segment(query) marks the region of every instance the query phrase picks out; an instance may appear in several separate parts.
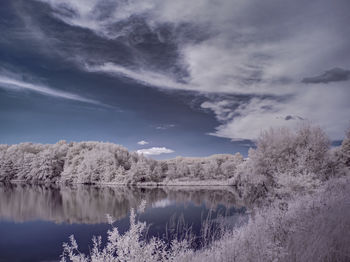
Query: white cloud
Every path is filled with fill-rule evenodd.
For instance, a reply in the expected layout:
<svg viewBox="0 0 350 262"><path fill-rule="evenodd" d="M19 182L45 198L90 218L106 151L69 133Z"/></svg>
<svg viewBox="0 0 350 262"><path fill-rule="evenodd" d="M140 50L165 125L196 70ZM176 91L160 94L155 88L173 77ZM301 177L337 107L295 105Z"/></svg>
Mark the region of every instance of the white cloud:
<svg viewBox="0 0 350 262"><path fill-rule="evenodd" d="M173 124L162 124L157 126L156 125L155 129L160 130L167 130L167 129L175 127L175 125Z"/></svg>
<svg viewBox="0 0 350 262"><path fill-rule="evenodd" d="M299 125L306 120L323 128L330 137L335 140L342 139L346 130L350 123L350 107L347 105L350 100L350 92L347 92L347 87L343 87L335 84L329 86L310 88L301 91L292 98L282 102L269 98L254 98L248 103L243 103L234 110L224 107L228 105L221 101L217 102L205 102L201 106L212 110L216 116L218 120L222 122L211 135L228 138L233 140L256 139L262 131L271 127L294 127ZM286 120L286 117L291 115L298 116L293 119ZM229 117L232 111L236 116Z"/></svg>
<svg viewBox="0 0 350 262"><path fill-rule="evenodd" d="M118 65L116 61L111 61L107 58L93 61L83 57L80 64L85 70L92 72L101 72L126 77L146 85L161 88L198 91L199 92L259 95L274 95L274 99L255 98L249 102L239 102L224 98L220 101L208 101L202 104L202 108L212 110L221 124L213 134L233 139L252 139L257 137L261 130L273 126L297 125L298 119L284 121L285 117L290 115L299 116L323 127L332 138L339 139L348 125L350 112L348 82L312 86L301 83L302 79L318 75L331 68L338 67L350 70L350 54L348 50L350 43L349 17L347 13L348 0L338 0L336 5L332 1L322 0L309 1L299 0L292 1L260 0L223 0L219 1L203 0L190 1L186 0L152 0L102 1L107 7L97 0L40 0L51 5L57 18L70 25L88 29L100 36L109 39L127 35L133 31L135 25L129 21L130 17L139 17L153 33L158 33L157 29L169 26L170 40L178 54L178 62L188 74L182 81L178 80L173 72L173 67L157 69L149 65L156 60L147 60L148 55L147 50L137 50L133 57L138 60L127 66ZM121 29L115 26L118 21L128 25ZM189 31L181 34L181 28L187 27ZM286 94L293 98L281 100ZM107 11L108 15L102 15L101 10Z"/></svg>
<svg viewBox="0 0 350 262"><path fill-rule="evenodd" d="M349 63L347 59L340 59L335 55L348 46L350 39L344 37L345 25L342 16L323 15L332 13L339 14L346 3L340 0L339 4L335 5L330 2L319 0L306 3L302 0L291 1L282 4L272 0L261 1L257 0L246 0L218 1L202 0L189 2L185 0L151 0L109 1L102 3L97 0L39 0L51 5L57 18L70 25L86 28L103 37L114 38L126 35L133 31L135 25L127 19L139 16L155 33L159 27L170 24L176 30L185 24L195 26L190 34L175 33L172 38L178 50L181 62L189 75L186 79L186 83L176 81L172 76L165 74L166 68L162 72L154 71L141 59L137 65L129 68L106 61L86 68L91 71L99 71L122 75L151 86L167 88L212 92L245 93L253 94L267 92L288 93L295 87L288 85L281 85L280 78L288 77L297 82L313 71L320 72L333 67L335 58L338 66L345 68ZM117 22L127 23L127 27L115 27ZM200 41L191 41L202 34L206 36Z"/></svg>
<svg viewBox="0 0 350 262"><path fill-rule="evenodd" d="M85 65L85 69L90 72L99 72L106 73L114 75L120 75L126 77L143 84L154 87L173 89L187 89L192 90L189 86L184 84L178 83L170 77L160 73L155 72L142 69L138 70L131 70L116 64L112 63L105 63L101 65Z"/></svg>
<svg viewBox="0 0 350 262"><path fill-rule="evenodd" d="M225 121L230 120L232 119L235 112L231 109L232 105L236 103L237 102L226 100L221 100L215 102L207 101L201 104L201 107L205 109L209 109L213 111L215 114L217 119L221 122Z"/></svg>
<svg viewBox="0 0 350 262"><path fill-rule="evenodd" d="M24 90L28 90L50 96L60 98L72 100L89 103L96 104L101 104L100 102L90 99L82 97L82 96L67 92L61 91L62 90L53 89L43 85L22 81L20 76L13 74L8 74L4 75L0 74L0 88L4 88L13 90L18 91Z"/></svg>
<svg viewBox="0 0 350 262"><path fill-rule="evenodd" d="M149 144L149 142L142 140L136 143L140 145L145 145Z"/></svg>
<svg viewBox="0 0 350 262"><path fill-rule="evenodd" d="M145 156L152 155L158 155L162 154L173 153L174 151L165 147L152 147L152 148L137 150L137 153L140 154L147 155Z"/></svg>
<svg viewBox="0 0 350 262"><path fill-rule="evenodd" d="M125 32L112 30L110 28L112 24L119 22L134 16L143 14L155 7L155 1L146 0L140 1L111 1L89 0L36 0L49 4L53 8L55 17L70 25L89 29L101 36L108 38L116 38L125 34Z"/></svg>

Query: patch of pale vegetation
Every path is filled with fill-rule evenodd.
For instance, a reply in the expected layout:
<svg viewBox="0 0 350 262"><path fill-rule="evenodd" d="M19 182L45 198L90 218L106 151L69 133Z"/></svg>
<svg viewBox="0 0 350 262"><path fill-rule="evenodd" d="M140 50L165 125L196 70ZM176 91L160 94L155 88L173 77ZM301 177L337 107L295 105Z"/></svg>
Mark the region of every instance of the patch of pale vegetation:
<svg viewBox="0 0 350 262"><path fill-rule="evenodd" d="M160 239L154 237L149 240L146 240L145 235L147 230L147 226L145 222L141 222L136 219L136 213L134 209L131 209L130 216L130 229L123 234L119 233L118 228L113 227L113 219L109 216L109 221L112 226L112 229L108 231L108 239L107 243L103 248L101 237L93 237L93 246L90 254L87 256L79 251L77 242L72 235L70 238L70 243L64 243L63 246L64 250L61 258L61 262L70 261L89 262L87 261L102 262L119 262L128 261L132 262L151 261L162 261L166 262L185 261L195 252L190 247L190 241L186 238L179 241L176 239L172 240L170 244ZM140 206L138 211L142 212L145 206L145 203Z"/></svg>
<svg viewBox="0 0 350 262"><path fill-rule="evenodd" d="M262 133L257 142L257 148L249 150L249 159L238 166L234 179L231 184L235 185L243 198L249 203L255 203L261 201L265 203L273 201L276 199L284 199L296 194L311 192L315 190L330 179L349 175L349 150L346 146L350 140L349 132L343 142L342 146L335 148L330 148L330 142L328 138L320 128L307 125L294 132L288 129L271 129Z"/></svg>
<svg viewBox="0 0 350 262"><path fill-rule="evenodd" d="M302 262L317 261L350 261L350 177L330 180L313 194L299 195L288 201L277 200L270 206L258 209L247 224L226 233L221 239L205 249L197 252L190 261L196 262L203 261L280 261L287 262L298 261Z"/></svg>
<svg viewBox="0 0 350 262"><path fill-rule="evenodd" d="M207 180L206 184L227 185L227 181L233 176L238 164L244 161L240 154L232 155L216 155L205 158L178 158L167 161L157 161L143 156L134 152L130 153L124 147L110 143L88 142L68 143L64 141L51 145L24 143L10 146L6 145L0 145L0 181L52 182L73 184L74 183L99 184L148 184L152 185L161 184L185 184L183 182Z"/></svg>

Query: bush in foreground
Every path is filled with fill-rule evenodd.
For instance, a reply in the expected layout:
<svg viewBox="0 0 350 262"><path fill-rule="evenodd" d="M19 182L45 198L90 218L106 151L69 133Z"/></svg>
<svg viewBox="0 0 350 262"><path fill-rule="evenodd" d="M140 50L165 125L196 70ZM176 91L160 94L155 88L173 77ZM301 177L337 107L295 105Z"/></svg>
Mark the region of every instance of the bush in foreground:
<svg viewBox="0 0 350 262"><path fill-rule="evenodd" d="M350 178L346 177L329 181L319 192L310 195L298 196L289 202L277 201L272 206L257 210L248 224L229 232L220 240L207 249L198 252L193 258L192 262L207 261L297 261L303 262L316 261L350 261Z"/></svg>
<svg viewBox="0 0 350 262"><path fill-rule="evenodd" d="M150 240L146 240L145 236L147 229L146 223L136 220L136 214L133 208L131 209L130 218L130 229L122 235L121 235L116 227L112 227L112 230L108 231L108 240L105 247L101 247L101 237L93 237L93 247L90 254L87 256L79 252L77 243L72 235L70 238L70 244L65 243L63 246L64 250L61 258L61 262L71 261L88 262L136 262L157 261L172 262L189 261L188 258L192 255L194 251L190 249L190 242L185 239L180 241L172 240L169 248L169 244L162 240L157 238L151 238ZM146 205L142 204L140 212ZM113 222L110 217L109 221L112 226Z"/></svg>

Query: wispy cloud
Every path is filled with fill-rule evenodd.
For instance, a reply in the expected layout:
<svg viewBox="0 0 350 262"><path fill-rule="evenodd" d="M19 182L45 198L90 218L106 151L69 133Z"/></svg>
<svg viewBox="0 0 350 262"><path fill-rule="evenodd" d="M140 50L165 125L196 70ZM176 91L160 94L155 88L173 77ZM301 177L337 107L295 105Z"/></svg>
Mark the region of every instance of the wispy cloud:
<svg viewBox="0 0 350 262"><path fill-rule="evenodd" d="M65 99L78 101L88 103L99 105L103 105L101 103L95 100L89 99L76 94L71 93L51 88L44 85L24 81L20 79L20 76L12 74L4 75L0 74L0 88L10 89L11 90L18 91L27 90L49 96Z"/></svg>
<svg viewBox="0 0 350 262"><path fill-rule="evenodd" d="M157 125L155 128L155 129L160 130L165 130L175 127L175 124L159 124L161 125Z"/></svg>
<svg viewBox="0 0 350 262"><path fill-rule="evenodd" d="M149 71L144 69L136 70L132 70L122 66L112 63L105 63L101 65L91 65L85 64L85 69L90 72L95 72L106 73L114 75L124 76L125 77L146 85L154 87L162 88L175 89L182 89L184 90L189 89L191 90L192 88L185 84L179 83L170 77L164 74L158 73L153 71Z"/></svg>
<svg viewBox="0 0 350 262"><path fill-rule="evenodd" d="M137 150L138 155L139 154L142 154L148 156L153 155L157 155L164 154L173 153L174 151L165 147L152 147L152 148Z"/></svg>
<svg viewBox="0 0 350 262"><path fill-rule="evenodd" d="M150 143L144 140L142 140L136 143L140 145L146 145Z"/></svg>

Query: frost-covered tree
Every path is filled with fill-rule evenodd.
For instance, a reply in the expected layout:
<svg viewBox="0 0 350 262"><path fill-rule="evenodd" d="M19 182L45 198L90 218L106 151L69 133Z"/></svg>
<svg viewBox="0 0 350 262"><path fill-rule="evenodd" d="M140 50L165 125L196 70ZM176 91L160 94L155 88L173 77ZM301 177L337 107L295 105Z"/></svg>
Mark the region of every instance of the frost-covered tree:
<svg viewBox="0 0 350 262"><path fill-rule="evenodd" d="M18 180L48 182L54 182L60 175L63 169L64 158L66 153L62 148L62 141L54 145L46 145L27 143L23 143L7 147L5 152L2 152L1 161L3 163L0 167L0 178L8 180Z"/></svg>
<svg viewBox="0 0 350 262"><path fill-rule="evenodd" d="M151 171L148 164L146 159L142 156L137 162L133 159L131 167L129 171L128 172L129 176L128 177L129 180L128 183L132 183L137 182L135 183L142 182L150 182L151 180Z"/></svg>
<svg viewBox="0 0 350 262"><path fill-rule="evenodd" d="M309 125L304 125L295 131L285 128L270 129L261 134L256 143L256 149L250 149L248 159L244 164L240 165L233 183L238 187L240 194L250 201L254 201L268 196L272 198L286 194L293 194L293 192L301 191L318 187L322 182L337 174L335 167L335 162L330 151L330 142L328 138L320 128Z"/></svg>
<svg viewBox="0 0 350 262"><path fill-rule="evenodd" d="M20 171L23 165L22 164L24 152L23 150L24 144L19 144L18 146L14 145L7 147L5 152L3 153L0 173L1 179L2 180L7 181L15 179L18 179L17 175Z"/></svg>
<svg viewBox="0 0 350 262"><path fill-rule="evenodd" d="M235 172L237 168L237 166L243 162L243 158L241 154L237 153L234 155L226 155L224 154L201 158L192 158L178 157L174 159L166 161L168 167L168 171L166 172L167 178L171 179L204 180L227 180L235 176Z"/></svg>
<svg viewBox="0 0 350 262"><path fill-rule="evenodd" d="M328 151L330 146L330 141L322 130L318 127L314 127L307 125L302 127L296 132L292 132L288 129L284 128L276 129L271 129L262 133L257 142L257 149L251 149L249 153L249 160L253 168L255 173L257 173L272 177L282 173L287 173L292 175L301 174L317 174L320 176L327 171L327 165L329 161Z"/></svg>
<svg viewBox="0 0 350 262"><path fill-rule="evenodd" d="M119 153L126 155L128 155L126 149L117 145L109 143L85 142L81 142L79 143L74 143L70 144L66 157L63 171L61 176L63 182L89 183L104 182L112 182L115 178L117 169L122 163L118 158Z"/></svg>
<svg viewBox="0 0 350 262"><path fill-rule="evenodd" d="M17 177L19 180L23 180L27 181L31 179L32 174L31 173L33 169L34 164L37 158L36 154L34 154L29 152L23 155L22 166L18 173L17 172Z"/></svg>
<svg viewBox="0 0 350 262"><path fill-rule="evenodd" d="M330 140L324 132L320 127L313 127L308 125L301 128L297 131L295 139L297 160L296 162L297 166L297 172L306 174L311 173L315 174L324 175L329 171L328 168L330 161L328 152L330 147Z"/></svg>

